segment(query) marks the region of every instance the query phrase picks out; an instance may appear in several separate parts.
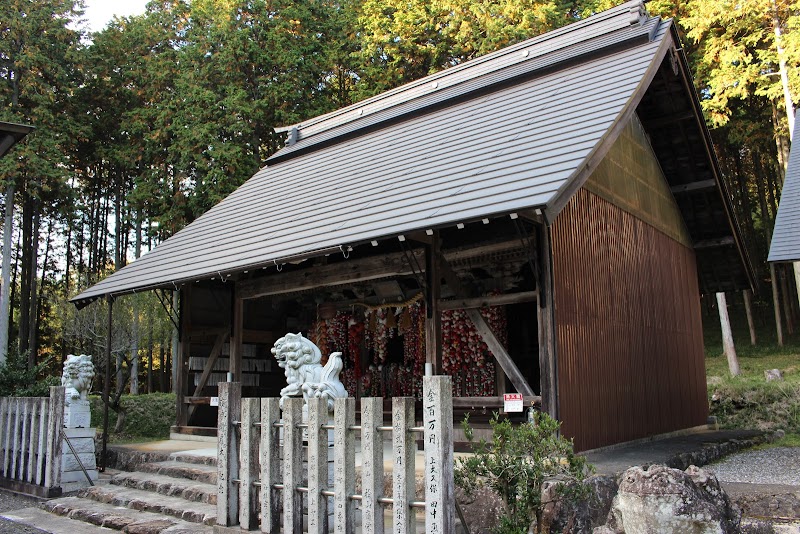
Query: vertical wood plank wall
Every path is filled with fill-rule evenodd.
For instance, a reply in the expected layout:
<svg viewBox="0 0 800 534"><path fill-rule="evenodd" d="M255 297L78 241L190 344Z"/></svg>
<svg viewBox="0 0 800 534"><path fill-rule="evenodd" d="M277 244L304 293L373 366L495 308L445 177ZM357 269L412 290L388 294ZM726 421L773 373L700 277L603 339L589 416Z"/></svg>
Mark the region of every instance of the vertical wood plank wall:
<svg viewBox="0 0 800 534"><path fill-rule="evenodd" d="M578 451L704 424L708 414L699 292L694 252L690 249L607 201L582 188L572 199L552 225L554 286L560 416L564 435L574 438Z"/></svg>

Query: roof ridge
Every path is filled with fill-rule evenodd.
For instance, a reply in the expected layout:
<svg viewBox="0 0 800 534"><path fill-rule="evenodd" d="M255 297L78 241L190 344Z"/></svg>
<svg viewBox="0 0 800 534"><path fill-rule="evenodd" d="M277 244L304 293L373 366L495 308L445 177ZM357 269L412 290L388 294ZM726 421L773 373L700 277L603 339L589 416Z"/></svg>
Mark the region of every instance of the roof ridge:
<svg viewBox="0 0 800 534"><path fill-rule="evenodd" d="M293 125L274 128L277 133L297 131L292 142L301 140L345 123L357 120L361 117L405 103L445 87L452 87L481 75L497 71L514 64L574 45L601 35L611 33L635 24L643 25L649 16L642 0L632 0L625 3L570 24L456 65L326 114L321 115ZM619 19L619 23L603 31L590 33L578 40L565 40L566 35L573 34L588 27L596 29L601 21ZM527 50L561 38L566 41L561 46L539 50ZM490 62L497 63L469 76L464 76L470 71L474 71Z"/></svg>

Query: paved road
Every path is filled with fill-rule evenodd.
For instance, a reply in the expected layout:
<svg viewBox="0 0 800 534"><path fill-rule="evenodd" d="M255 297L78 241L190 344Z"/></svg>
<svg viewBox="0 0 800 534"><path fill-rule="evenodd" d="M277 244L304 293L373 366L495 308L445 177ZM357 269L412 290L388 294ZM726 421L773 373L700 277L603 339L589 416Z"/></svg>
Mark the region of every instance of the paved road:
<svg viewBox="0 0 800 534"><path fill-rule="evenodd" d="M16 494L0 489L0 513L35 506L40 502L36 499ZM12 523L4 519L0 518L0 534L45 534L43 531L30 527L23 526Z"/></svg>

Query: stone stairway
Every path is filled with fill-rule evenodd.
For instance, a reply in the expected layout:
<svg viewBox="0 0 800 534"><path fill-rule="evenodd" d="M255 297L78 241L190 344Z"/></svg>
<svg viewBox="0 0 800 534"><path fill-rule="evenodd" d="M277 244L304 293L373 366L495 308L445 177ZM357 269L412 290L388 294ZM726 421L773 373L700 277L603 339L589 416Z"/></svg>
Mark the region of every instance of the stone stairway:
<svg viewBox="0 0 800 534"><path fill-rule="evenodd" d="M140 464L135 457L124 458L116 465L125 465L130 471L113 471L109 469L96 486L81 490L75 495L45 501L41 508L28 508L3 514L6 519L56 534L94 533L120 531L132 534L210 534L216 521L216 457L176 454L155 454L149 453Z"/></svg>

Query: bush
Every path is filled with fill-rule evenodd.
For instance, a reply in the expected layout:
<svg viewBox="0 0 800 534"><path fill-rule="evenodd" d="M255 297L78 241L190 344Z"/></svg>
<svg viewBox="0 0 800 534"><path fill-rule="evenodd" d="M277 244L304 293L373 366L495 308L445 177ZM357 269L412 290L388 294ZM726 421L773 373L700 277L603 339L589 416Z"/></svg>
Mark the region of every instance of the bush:
<svg viewBox="0 0 800 534"><path fill-rule="evenodd" d="M14 351L10 351L4 364L0 365L0 397L50 397L49 386L60 386L60 377L54 376L46 376L46 369L50 362L49 358L33 368L27 368L27 355Z"/></svg>
<svg viewBox="0 0 800 534"><path fill-rule="evenodd" d="M729 381L709 387L711 414L717 417L720 425L724 428L748 428L762 430L772 430L781 429L791 433L800 433L800 384L791 382Z"/></svg>
<svg viewBox="0 0 800 534"><path fill-rule="evenodd" d="M499 494L508 508L494 531L498 534L526 534L535 518L537 533L542 531L542 487L545 481L556 481L556 493L562 499L575 502L587 496L590 488L584 483L585 477L593 471L584 458L574 454L572 442L558 435L560 423L544 413L535 412L533 422L514 425L508 420L501 421L497 412L490 421L494 437L490 443L483 439L474 444L472 431L467 418L463 423L464 431L473 448L473 456L458 459L455 472L455 483L468 494L481 484L486 484Z"/></svg>
<svg viewBox="0 0 800 534"><path fill-rule="evenodd" d="M176 398L174 394L168 393L153 393L140 395L125 395L120 399L120 403L125 413L125 424L122 432L108 435L111 441L134 441L138 439L168 439L170 427L175 424L175 408ZM98 428L102 433L103 419L103 403L101 397L93 395L90 399L92 414L92 426ZM118 414L113 410L109 408L109 428L111 432L115 426Z"/></svg>

